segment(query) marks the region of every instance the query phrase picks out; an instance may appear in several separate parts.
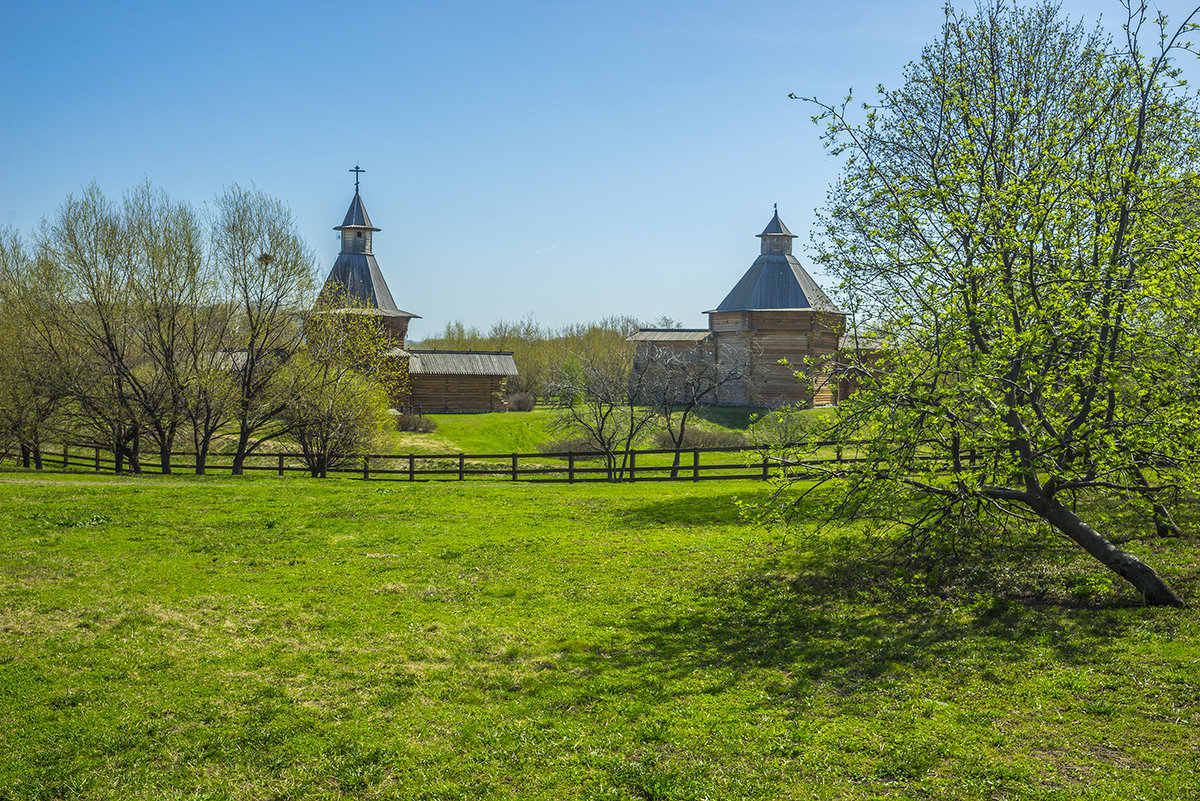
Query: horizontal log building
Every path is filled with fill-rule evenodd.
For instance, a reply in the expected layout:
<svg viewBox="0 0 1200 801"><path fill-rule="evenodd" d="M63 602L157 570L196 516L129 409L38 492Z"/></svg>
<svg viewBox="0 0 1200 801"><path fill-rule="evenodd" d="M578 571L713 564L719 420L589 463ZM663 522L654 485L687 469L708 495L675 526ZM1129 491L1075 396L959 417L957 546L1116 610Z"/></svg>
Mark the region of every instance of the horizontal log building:
<svg viewBox="0 0 1200 801"><path fill-rule="evenodd" d="M406 362L410 385L394 400L398 408L432 412L484 412L505 410L503 394L506 377L518 375L512 352L434 351L405 349L409 321L420 316L398 309L372 252L372 234L381 230L373 226L360 197L356 170L355 194L342 224L334 229L341 233L341 250L321 291L318 304L326 312L368 315L378 319L385 327L395 347L388 355Z"/></svg>
<svg viewBox="0 0 1200 801"><path fill-rule="evenodd" d="M713 402L719 405L773 407L791 403L832 406L840 399L838 383L830 380L830 367L842 343L847 319L792 254L793 236L776 213L760 235L760 255L716 308L705 312L709 318L708 329L642 329L633 335L638 360L653 358L656 350L668 349L690 359L705 359L748 366L748 379L721 386ZM803 368L808 377L796 381L795 370ZM778 364L786 359L790 366Z"/></svg>

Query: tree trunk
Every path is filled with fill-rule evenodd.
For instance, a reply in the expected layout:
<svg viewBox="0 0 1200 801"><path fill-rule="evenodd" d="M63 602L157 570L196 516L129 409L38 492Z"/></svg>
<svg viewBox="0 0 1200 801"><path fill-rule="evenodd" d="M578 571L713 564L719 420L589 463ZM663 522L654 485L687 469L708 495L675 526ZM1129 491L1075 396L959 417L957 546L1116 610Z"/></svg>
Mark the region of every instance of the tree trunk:
<svg viewBox="0 0 1200 801"><path fill-rule="evenodd" d="M32 452L35 466L38 471L43 470L42 454L40 446L32 446Z"/></svg>
<svg viewBox="0 0 1200 801"><path fill-rule="evenodd" d="M130 468L135 475L140 475L142 472L142 466L140 460L140 435L135 432L132 438L128 453Z"/></svg>
<svg viewBox="0 0 1200 801"><path fill-rule="evenodd" d="M1164 504L1156 500L1142 469L1142 460L1136 460L1133 469L1133 474L1138 484L1142 488L1144 497L1153 504L1153 511L1157 536L1162 537L1172 537L1179 536L1183 533Z"/></svg>
<svg viewBox="0 0 1200 801"><path fill-rule="evenodd" d="M21 446L22 466L27 469L30 467L30 448L26 445L22 444Z"/></svg>
<svg viewBox="0 0 1200 801"><path fill-rule="evenodd" d="M209 442L207 438L197 444L196 452L195 475L206 475L206 464Z"/></svg>
<svg viewBox="0 0 1200 801"><path fill-rule="evenodd" d="M244 468L244 461L246 456L249 434L247 431L243 430L239 433L239 438L236 451L234 457L231 471L232 475L242 475Z"/></svg>
<svg viewBox="0 0 1200 801"><path fill-rule="evenodd" d="M171 461L171 448L173 443L169 441L160 441L160 469L162 474L172 474Z"/></svg>
<svg viewBox="0 0 1200 801"><path fill-rule="evenodd" d="M1136 557L1121 550L1088 525L1068 508L1053 498L1040 497L1031 502L1032 509L1040 516L1075 542L1112 571L1128 581L1142 594L1146 605L1161 606L1186 607L1185 603L1158 575L1151 567Z"/></svg>

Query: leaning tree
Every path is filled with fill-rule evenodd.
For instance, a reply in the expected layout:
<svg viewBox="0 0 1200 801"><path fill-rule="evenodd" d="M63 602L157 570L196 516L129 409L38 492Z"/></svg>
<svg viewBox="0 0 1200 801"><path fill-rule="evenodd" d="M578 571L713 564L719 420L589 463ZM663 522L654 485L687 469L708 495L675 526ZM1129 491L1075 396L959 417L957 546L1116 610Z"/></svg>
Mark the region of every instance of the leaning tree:
<svg viewBox="0 0 1200 801"><path fill-rule="evenodd" d="M837 435L866 442L866 460L834 472L842 514L871 516L908 546L1010 526L1058 531L1135 586L1150 605L1182 605L1182 601L1149 565L1118 547L1086 511L1100 501L1135 506L1163 532L1173 529L1166 504L1171 492L1193 481L1200 444L1200 325L1197 126L1194 101L1170 59L1185 48L1195 11L1176 29L1133 4L1120 41L1063 19L1052 3L1027 9L996 2L967 15L948 8L941 35L906 69L904 84L855 114L849 104L818 104L831 148L847 157L842 176L830 193L817 240L826 268L839 277L844 299L875 327L888 332L886 347L866 360L845 360L860 390L839 408ZM1156 37L1151 54L1142 44Z"/></svg>

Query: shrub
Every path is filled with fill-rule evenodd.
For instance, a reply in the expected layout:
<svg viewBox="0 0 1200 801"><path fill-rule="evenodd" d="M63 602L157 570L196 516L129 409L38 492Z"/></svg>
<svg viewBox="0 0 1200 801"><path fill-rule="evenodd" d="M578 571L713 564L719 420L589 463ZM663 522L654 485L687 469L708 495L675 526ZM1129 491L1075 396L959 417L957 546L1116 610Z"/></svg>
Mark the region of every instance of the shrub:
<svg viewBox="0 0 1200 801"><path fill-rule="evenodd" d="M753 424L752 431L753 440L755 445L787 448L821 438L822 430L830 418L823 414L804 409L798 405L790 405L765 413Z"/></svg>
<svg viewBox="0 0 1200 801"><path fill-rule="evenodd" d="M700 429L690 429L685 432L682 448L688 449L695 448L726 447L744 447L749 444L747 438L743 433L731 431L715 431ZM656 435L655 442L657 448L668 449L676 447L667 431L661 431Z"/></svg>
<svg viewBox="0 0 1200 801"><path fill-rule="evenodd" d="M509 411L527 412L534 410L536 403L535 399L532 394L524 392L519 392L508 396L505 400Z"/></svg>
<svg viewBox="0 0 1200 801"><path fill-rule="evenodd" d="M398 415L396 419L396 425L398 430L402 432L429 433L437 430L437 425L436 421L421 414L410 412L405 412Z"/></svg>
<svg viewBox="0 0 1200 801"><path fill-rule="evenodd" d="M569 437L561 439L545 442L538 446L539 451L543 453L561 453L565 452L586 453L598 452L597 445L586 437Z"/></svg>

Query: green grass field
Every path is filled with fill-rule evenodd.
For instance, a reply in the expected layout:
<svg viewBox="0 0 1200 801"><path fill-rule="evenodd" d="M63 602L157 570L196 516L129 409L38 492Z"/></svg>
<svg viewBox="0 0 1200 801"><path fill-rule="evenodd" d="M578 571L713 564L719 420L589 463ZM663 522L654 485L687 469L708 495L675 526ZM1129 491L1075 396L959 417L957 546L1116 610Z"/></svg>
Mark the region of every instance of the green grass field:
<svg viewBox="0 0 1200 801"><path fill-rule="evenodd" d="M0 481L0 799L206 799L395 798L418 799L750 799L798 798L1175 799L1200 797L1200 637L1195 610L1147 609L1087 560L1052 546L1031 566L998 564L944 596L911 586L901 570L855 558L854 537L765 529L740 518L737 504L759 501L770 488L754 482L637 485L401 484L299 478L106 478L8 472ZM1136 547L1193 601L1200 599L1194 538L1138 543Z"/></svg>

